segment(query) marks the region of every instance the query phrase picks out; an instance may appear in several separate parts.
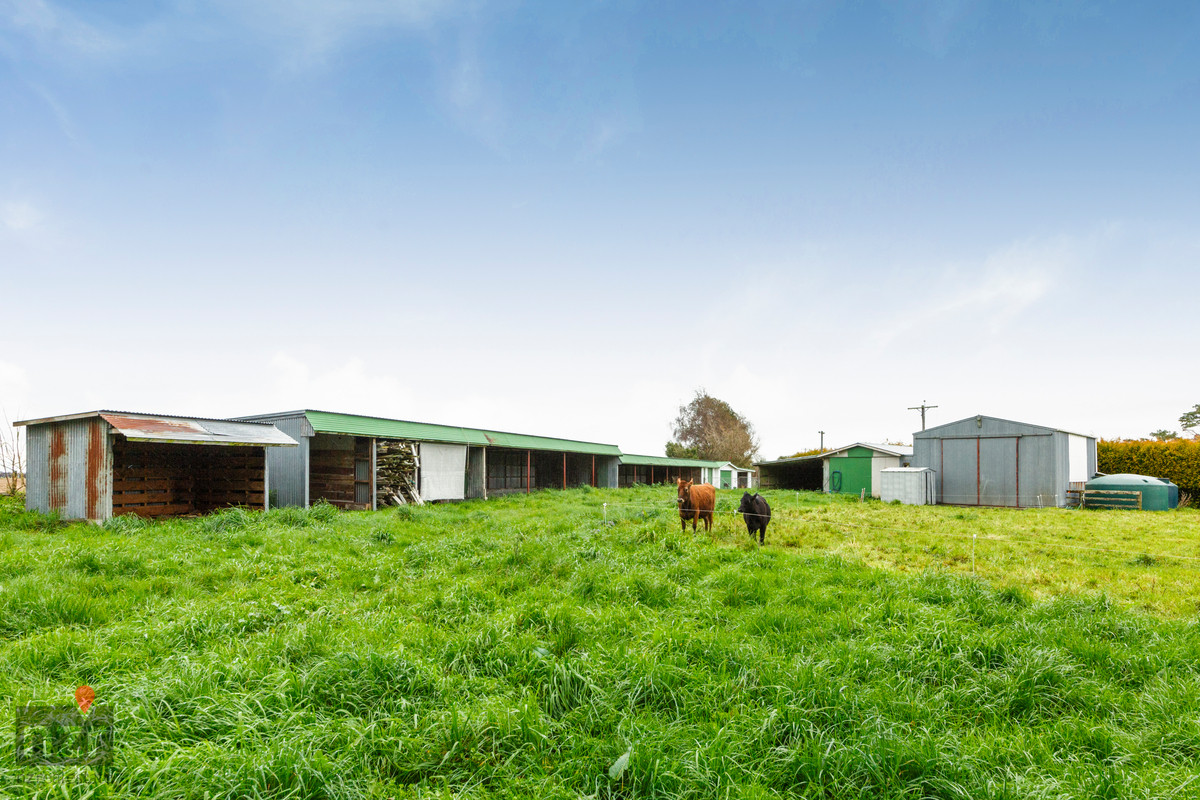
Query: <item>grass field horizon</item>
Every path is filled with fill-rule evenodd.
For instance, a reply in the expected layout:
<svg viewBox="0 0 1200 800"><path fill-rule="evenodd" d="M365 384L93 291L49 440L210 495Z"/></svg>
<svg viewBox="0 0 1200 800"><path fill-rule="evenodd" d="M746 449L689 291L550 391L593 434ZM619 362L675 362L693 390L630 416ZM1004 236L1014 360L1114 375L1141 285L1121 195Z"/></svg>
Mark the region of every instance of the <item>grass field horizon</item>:
<svg viewBox="0 0 1200 800"><path fill-rule="evenodd" d="M571 491L375 512L340 513L326 506L255 513L237 509L189 520L61 524L0 498L0 726L11 732L14 703L69 702L77 685L88 684L117 715L116 759L109 768L17 766L7 744L0 759L0 793L23 797L879 797L883 798L1196 797L1200 748L1199 515L1194 511L1151 513L901 507L804 493L768 492L776 517L760 550L732 514L741 491L720 492L715 533L682 532L667 487Z"/></svg>

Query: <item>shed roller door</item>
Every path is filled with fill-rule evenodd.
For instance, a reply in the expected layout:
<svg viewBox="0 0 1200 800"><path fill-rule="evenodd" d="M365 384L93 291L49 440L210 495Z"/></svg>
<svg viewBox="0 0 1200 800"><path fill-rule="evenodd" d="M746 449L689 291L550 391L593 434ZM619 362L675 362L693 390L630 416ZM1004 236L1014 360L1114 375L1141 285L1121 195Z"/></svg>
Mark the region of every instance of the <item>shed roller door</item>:
<svg viewBox="0 0 1200 800"><path fill-rule="evenodd" d="M943 503L955 505L975 505L979 504L978 485L978 439L943 439L941 450L941 499Z"/></svg>

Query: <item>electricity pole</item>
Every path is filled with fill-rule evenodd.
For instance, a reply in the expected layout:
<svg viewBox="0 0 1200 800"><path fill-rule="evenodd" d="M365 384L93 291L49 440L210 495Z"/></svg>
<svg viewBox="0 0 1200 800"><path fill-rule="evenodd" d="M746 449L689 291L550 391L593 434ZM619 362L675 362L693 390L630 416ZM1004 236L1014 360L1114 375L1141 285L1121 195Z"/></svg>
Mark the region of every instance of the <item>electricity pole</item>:
<svg viewBox="0 0 1200 800"><path fill-rule="evenodd" d="M819 431L820 437L820 450L823 451L824 449L824 439L825 431Z"/></svg>
<svg viewBox="0 0 1200 800"><path fill-rule="evenodd" d="M921 414L922 426L922 431L926 430L926 410L936 408L939 406L933 405L926 405L925 401L923 400L921 405L917 407L909 407L908 410L919 410Z"/></svg>

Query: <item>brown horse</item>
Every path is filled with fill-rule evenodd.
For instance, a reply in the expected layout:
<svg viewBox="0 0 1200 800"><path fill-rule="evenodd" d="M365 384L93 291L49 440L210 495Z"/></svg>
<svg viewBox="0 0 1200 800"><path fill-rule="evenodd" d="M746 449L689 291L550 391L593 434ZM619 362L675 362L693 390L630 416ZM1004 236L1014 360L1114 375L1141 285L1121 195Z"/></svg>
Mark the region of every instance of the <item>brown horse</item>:
<svg viewBox="0 0 1200 800"><path fill-rule="evenodd" d="M681 519L681 530L686 530L686 522L690 518L693 523L693 531L697 530L697 521L703 519L705 526L706 532L710 532L712 528L715 503L715 489L712 485L706 484L693 485L691 480L686 481L677 478L678 494L677 501Z"/></svg>

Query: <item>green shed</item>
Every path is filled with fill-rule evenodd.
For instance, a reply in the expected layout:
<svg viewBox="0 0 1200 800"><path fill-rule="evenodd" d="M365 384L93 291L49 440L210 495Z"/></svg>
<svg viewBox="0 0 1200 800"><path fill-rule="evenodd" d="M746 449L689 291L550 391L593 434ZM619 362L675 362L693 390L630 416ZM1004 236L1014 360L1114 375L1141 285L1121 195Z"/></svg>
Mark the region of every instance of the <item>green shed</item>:
<svg viewBox="0 0 1200 800"><path fill-rule="evenodd" d="M913 448L899 445L864 443L860 442L821 454L823 469L823 487L826 492L861 495L865 489L867 496L880 497L881 479L880 473L884 469L910 466Z"/></svg>

